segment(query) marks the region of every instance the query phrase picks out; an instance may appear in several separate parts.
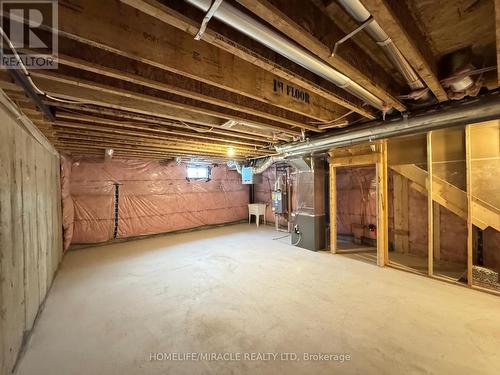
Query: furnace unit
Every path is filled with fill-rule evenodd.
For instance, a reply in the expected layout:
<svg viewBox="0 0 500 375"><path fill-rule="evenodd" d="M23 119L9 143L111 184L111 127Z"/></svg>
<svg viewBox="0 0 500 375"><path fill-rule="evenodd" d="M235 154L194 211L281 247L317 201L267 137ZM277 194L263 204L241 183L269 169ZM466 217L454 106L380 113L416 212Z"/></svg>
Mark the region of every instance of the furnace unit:
<svg viewBox="0 0 500 375"><path fill-rule="evenodd" d="M316 251L325 249L326 243L325 181L325 159L320 157L309 157L288 161L297 169L297 185L295 197L294 211L292 215L293 224L291 234L291 240L293 245L309 250Z"/></svg>

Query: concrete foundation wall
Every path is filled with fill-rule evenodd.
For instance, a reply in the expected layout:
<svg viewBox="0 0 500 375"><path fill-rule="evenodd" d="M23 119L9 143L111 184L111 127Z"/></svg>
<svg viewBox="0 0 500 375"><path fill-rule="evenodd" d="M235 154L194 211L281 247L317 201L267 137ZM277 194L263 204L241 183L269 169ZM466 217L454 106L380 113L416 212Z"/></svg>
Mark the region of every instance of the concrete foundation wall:
<svg viewBox="0 0 500 375"><path fill-rule="evenodd" d="M43 302L52 282L55 272L62 257L62 244L59 175L59 157L44 147L26 130L20 124L10 112L0 104L0 375L11 373L26 333L31 330L40 306Z"/></svg>

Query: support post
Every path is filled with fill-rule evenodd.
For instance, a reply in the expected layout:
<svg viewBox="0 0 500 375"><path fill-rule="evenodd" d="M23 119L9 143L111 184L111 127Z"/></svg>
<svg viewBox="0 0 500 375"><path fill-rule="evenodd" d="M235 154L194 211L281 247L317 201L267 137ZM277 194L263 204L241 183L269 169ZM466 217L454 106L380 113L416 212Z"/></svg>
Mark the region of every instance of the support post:
<svg viewBox="0 0 500 375"><path fill-rule="evenodd" d="M473 215L472 208L473 210L472 199L472 191L471 168L471 130L471 125L467 125L465 129L466 162L466 182L467 204L467 282L468 286L472 286L472 282L473 252L473 228L472 219Z"/></svg>
<svg viewBox="0 0 500 375"><path fill-rule="evenodd" d="M388 261L388 227L387 192L388 188L387 177L387 143L384 139L379 146L379 156L376 165L377 193L377 264L382 267L386 265Z"/></svg>
<svg viewBox="0 0 500 375"><path fill-rule="evenodd" d="M427 193L428 211L428 275L431 276L433 275L434 244L434 240L433 209L433 175L432 152L432 131L427 133L427 168L428 172L426 184L428 195Z"/></svg>
<svg viewBox="0 0 500 375"><path fill-rule="evenodd" d="M335 254L337 250L337 228L336 221L337 205L336 198L337 200L336 177L336 169L331 162L329 165L329 189L330 211L330 250L332 254Z"/></svg>

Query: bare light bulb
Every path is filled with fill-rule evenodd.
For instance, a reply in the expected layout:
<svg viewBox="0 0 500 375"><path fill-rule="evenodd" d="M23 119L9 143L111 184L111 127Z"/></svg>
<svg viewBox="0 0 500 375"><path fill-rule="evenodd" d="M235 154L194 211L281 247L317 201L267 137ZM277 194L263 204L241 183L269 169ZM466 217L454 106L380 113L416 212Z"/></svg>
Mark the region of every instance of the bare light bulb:
<svg viewBox="0 0 500 375"><path fill-rule="evenodd" d="M234 148L231 147L227 149L227 154L229 157L233 157L235 155L235 151Z"/></svg>

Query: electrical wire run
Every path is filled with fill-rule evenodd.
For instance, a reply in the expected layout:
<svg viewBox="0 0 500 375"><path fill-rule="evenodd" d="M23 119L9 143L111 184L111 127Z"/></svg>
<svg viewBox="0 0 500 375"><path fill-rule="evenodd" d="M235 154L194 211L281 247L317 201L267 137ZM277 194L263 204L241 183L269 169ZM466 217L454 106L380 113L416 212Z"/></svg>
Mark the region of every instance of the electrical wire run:
<svg viewBox="0 0 500 375"><path fill-rule="evenodd" d="M211 131L215 128L213 126L209 129L208 130L196 128L189 125L183 121L179 120L180 123L189 129L193 130L200 133L206 133L213 132Z"/></svg>
<svg viewBox="0 0 500 375"><path fill-rule="evenodd" d="M344 114L332 120L328 121L314 121L310 122L310 124L317 125L329 125L333 124L338 121L346 117L355 112L354 110L350 110Z"/></svg>

